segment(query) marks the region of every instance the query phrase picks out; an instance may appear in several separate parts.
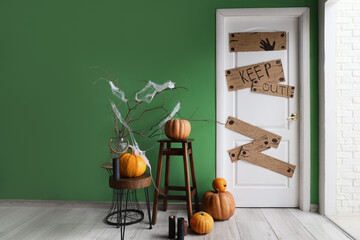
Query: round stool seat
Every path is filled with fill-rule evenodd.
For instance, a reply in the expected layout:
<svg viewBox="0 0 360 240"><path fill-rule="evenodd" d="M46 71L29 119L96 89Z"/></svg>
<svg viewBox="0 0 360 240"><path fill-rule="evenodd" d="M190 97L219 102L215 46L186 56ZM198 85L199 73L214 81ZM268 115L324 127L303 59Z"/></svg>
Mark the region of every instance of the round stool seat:
<svg viewBox="0 0 360 240"><path fill-rule="evenodd" d="M150 186L151 182L151 176L149 173L145 173L141 175L142 176L131 178L121 178L118 180L113 180L113 178L111 175L109 178L109 186L114 189L123 190L130 190L144 188Z"/></svg>

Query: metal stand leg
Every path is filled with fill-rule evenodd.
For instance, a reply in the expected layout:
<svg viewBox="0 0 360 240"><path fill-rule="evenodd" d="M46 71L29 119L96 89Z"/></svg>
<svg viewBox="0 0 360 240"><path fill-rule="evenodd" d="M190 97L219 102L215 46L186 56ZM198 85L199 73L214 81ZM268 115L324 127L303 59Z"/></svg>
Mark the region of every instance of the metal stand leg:
<svg viewBox="0 0 360 240"><path fill-rule="evenodd" d="M117 215L117 228L119 228L121 224L122 214L121 216L122 212L122 204L123 190L117 190L117 210L116 208L117 212L116 211Z"/></svg>
<svg viewBox="0 0 360 240"><path fill-rule="evenodd" d="M104 220L106 224L112 225L118 227L123 224L123 218L125 210L125 202L127 194L128 198L127 212L127 216L126 225L131 225L140 222L144 219L144 212L142 211L137 199L136 190L129 190L128 194L126 192L127 190L114 189L113 194L113 201L110 208L108 213Z"/></svg>
<svg viewBox="0 0 360 240"><path fill-rule="evenodd" d="M129 194L129 190L126 190L126 201L124 214L123 218L121 215L120 222L121 220L120 228L120 232L121 240L124 240L126 223L127 214L127 210ZM122 212L119 213L122 214Z"/></svg>
<svg viewBox="0 0 360 240"><path fill-rule="evenodd" d="M116 190L116 218L117 228L119 228L119 221L120 219L119 212L121 212L121 204L118 202L120 201L119 196L119 190Z"/></svg>
<svg viewBox="0 0 360 240"><path fill-rule="evenodd" d="M152 229L151 212L150 214L150 203L149 198L148 187L144 188L146 200L147 207L148 213L149 222L150 226L149 229Z"/></svg>

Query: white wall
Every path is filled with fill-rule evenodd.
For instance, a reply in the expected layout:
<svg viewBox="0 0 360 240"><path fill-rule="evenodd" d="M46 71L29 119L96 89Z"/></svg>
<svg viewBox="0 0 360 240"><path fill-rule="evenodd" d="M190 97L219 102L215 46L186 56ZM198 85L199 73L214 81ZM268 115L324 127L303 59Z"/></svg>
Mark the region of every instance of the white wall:
<svg viewBox="0 0 360 240"><path fill-rule="evenodd" d="M336 204L338 213L360 213L360 0L340 0L337 5L337 62L337 153L337 200Z"/></svg>

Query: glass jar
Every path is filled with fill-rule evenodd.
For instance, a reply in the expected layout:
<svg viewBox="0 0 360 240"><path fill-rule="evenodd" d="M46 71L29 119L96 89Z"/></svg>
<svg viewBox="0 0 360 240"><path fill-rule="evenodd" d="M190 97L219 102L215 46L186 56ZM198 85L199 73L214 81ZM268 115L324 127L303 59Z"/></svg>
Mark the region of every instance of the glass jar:
<svg viewBox="0 0 360 240"><path fill-rule="evenodd" d="M124 153L125 153L129 146L129 142L126 138L116 137L112 137L109 142L110 152L110 161L111 163L113 158L118 158Z"/></svg>

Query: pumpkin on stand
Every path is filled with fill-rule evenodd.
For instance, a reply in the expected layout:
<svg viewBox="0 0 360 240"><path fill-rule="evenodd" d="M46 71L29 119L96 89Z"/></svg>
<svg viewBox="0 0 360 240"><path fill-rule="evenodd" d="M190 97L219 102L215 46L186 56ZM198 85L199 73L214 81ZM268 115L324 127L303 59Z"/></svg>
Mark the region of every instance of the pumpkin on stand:
<svg viewBox="0 0 360 240"><path fill-rule="evenodd" d="M135 151L132 147L131 149L132 153L126 153L122 155L119 159L120 165L120 176L123 177L136 177L140 176L145 172L146 168L146 164L144 160L139 156L135 155Z"/></svg>
<svg viewBox="0 0 360 240"><path fill-rule="evenodd" d="M181 140L185 139L190 135L191 129L191 125L189 121L188 120L172 119L168 121L167 121L165 125L165 135L171 139L176 140Z"/></svg>
<svg viewBox="0 0 360 240"><path fill-rule="evenodd" d="M213 220L212 216L205 212L198 212L192 216L190 221L190 225L193 231L200 234L205 234L209 233L212 229L214 224L214 220Z"/></svg>
<svg viewBox="0 0 360 240"><path fill-rule="evenodd" d="M212 183L212 188L213 186L214 191L224 192L225 191L227 187L227 183L225 179L223 178L218 178L214 179Z"/></svg>

